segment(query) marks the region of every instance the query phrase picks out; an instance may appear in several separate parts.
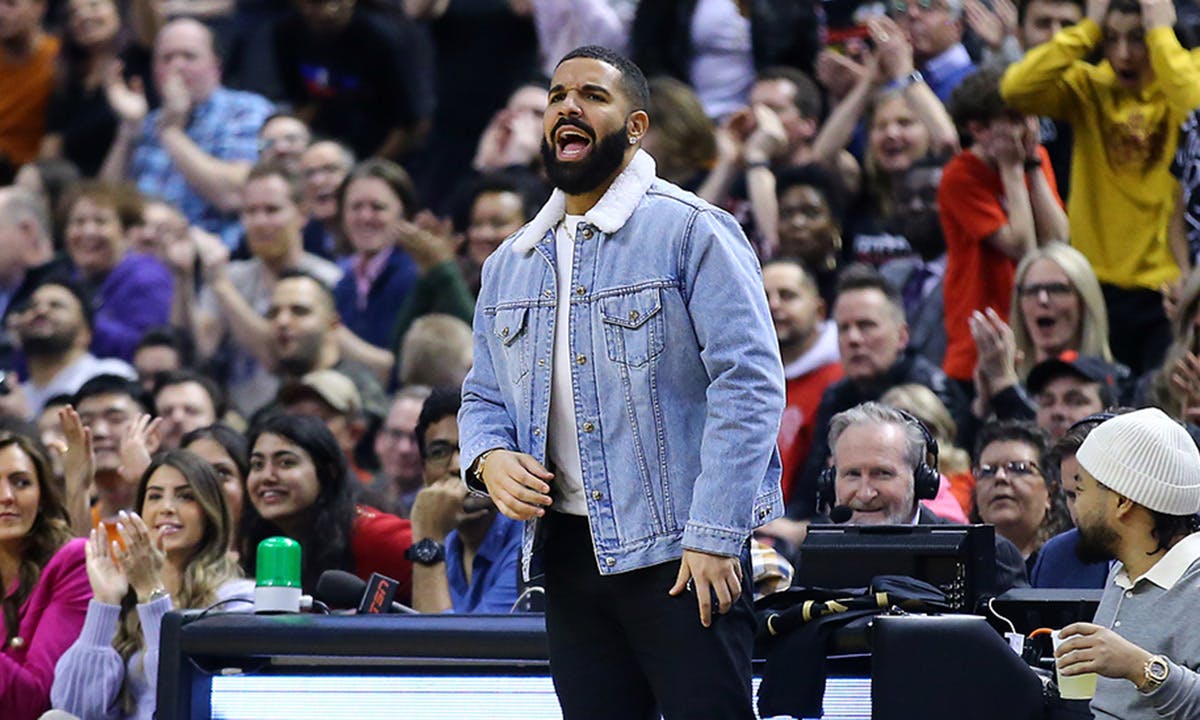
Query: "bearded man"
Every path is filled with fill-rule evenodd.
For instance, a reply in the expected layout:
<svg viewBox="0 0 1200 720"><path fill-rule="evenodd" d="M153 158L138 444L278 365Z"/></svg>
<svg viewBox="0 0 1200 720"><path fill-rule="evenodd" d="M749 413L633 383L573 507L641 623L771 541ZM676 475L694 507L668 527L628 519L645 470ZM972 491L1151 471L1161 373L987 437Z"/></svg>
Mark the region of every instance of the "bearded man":
<svg viewBox="0 0 1200 720"><path fill-rule="evenodd" d="M521 568L526 579L544 567L551 671L565 718L753 718L750 683L753 634L748 543L753 528L781 515L780 464L775 442L785 397L779 349L756 256L733 217L656 176L654 160L638 147L649 127L646 80L635 64L606 48L590 46L571 51L556 67L543 120L543 160L556 191L534 219L497 249L484 264L474 326L474 366L465 383L459 419L462 467L468 484L489 494L502 514L524 523Z"/></svg>

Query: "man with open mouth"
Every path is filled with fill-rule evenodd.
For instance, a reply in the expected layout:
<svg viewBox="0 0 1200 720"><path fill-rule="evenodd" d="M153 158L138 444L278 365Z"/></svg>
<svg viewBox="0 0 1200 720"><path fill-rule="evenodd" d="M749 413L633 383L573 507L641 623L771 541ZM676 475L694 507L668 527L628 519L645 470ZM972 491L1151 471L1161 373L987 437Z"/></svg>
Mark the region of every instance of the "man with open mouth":
<svg viewBox="0 0 1200 720"><path fill-rule="evenodd" d="M780 462L774 442L785 400L781 360L757 258L732 216L656 176L654 159L639 147L649 126L646 80L635 64L609 50L592 45L570 52L555 68L543 121L542 156L555 193L531 222L503 243L485 262L476 310L474 366L464 385L459 422L463 474L472 490L488 493L502 514L524 523L521 562L525 580L543 569L551 671L565 718L752 718L750 664L754 627L748 542L752 529L781 515Z"/></svg>
<svg viewBox="0 0 1200 720"><path fill-rule="evenodd" d="M1181 268L1191 266L1182 237L1177 247L1168 242L1168 228L1180 185L1170 172L1180 126L1200 103L1200 53L1185 51L1174 34L1175 11L1171 0L1087 0L1085 18L1034 49L1007 70L1000 87L1006 103L1020 112L1068 121L1074 132L1071 176L1085 185L1070 194L1068 209L1071 244L1089 259L1101 283L1108 310L1112 354L1137 376L1158 366L1171 340L1171 330L1160 301L1159 288L1179 277ZM1093 65L1086 60L1095 49L1103 53L1103 61ZM1170 77L1160 77L1155 69L1170 69Z"/></svg>

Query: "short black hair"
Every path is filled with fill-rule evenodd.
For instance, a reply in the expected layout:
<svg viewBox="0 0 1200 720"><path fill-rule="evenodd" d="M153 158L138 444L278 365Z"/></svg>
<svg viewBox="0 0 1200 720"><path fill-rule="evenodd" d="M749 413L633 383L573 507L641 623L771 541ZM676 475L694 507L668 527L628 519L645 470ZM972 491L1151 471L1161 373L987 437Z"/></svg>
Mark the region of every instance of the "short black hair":
<svg viewBox="0 0 1200 720"><path fill-rule="evenodd" d="M649 87L647 79L638 65L625 56L609 48L597 45L585 45L569 52L558 62L556 68L568 60L582 58L598 60L612 66L620 72L622 90L630 104L630 111L646 110L649 100Z"/></svg>
<svg viewBox="0 0 1200 720"><path fill-rule="evenodd" d="M455 387L447 386L439 386L432 389L431 393L424 401L414 430L421 458L426 458L425 436L429 426L449 416L456 416L461 406L461 390Z"/></svg>
<svg viewBox="0 0 1200 720"><path fill-rule="evenodd" d="M468 200L466 204L468 215L475 202L482 195L487 194L512 193L521 199L523 215L526 221L530 220L540 208L543 199L534 197L530 182L510 173L502 171L480 175L471 185L468 192Z"/></svg>
<svg viewBox="0 0 1200 720"><path fill-rule="evenodd" d="M161 374L156 379L153 387L152 396L155 403L157 414L157 404L158 396L164 388L187 383L194 383L200 386L207 394L214 409L215 417L219 419L225 416L228 409L225 394L213 379L199 372L185 369Z"/></svg>
<svg viewBox="0 0 1200 720"><path fill-rule="evenodd" d="M181 366L187 368L194 366L195 352L194 342L190 334L172 326L159 326L148 330L143 334L134 350L134 355L142 349L152 347L167 347L175 351L179 357Z"/></svg>
<svg viewBox="0 0 1200 720"><path fill-rule="evenodd" d="M1004 69L986 66L967 75L953 91L948 104L950 115L961 133L968 134L967 125L971 122L989 123L997 119L1015 112L1005 102L1000 91L1000 82Z"/></svg>
<svg viewBox="0 0 1200 720"><path fill-rule="evenodd" d="M311 273L297 268L291 268L281 272L278 276L275 284L276 286L285 280L294 279L306 279L312 281L320 289L322 296L322 300L327 306L331 310L336 313L336 299L331 288L317 277Z"/></svg>
<svg viewBox="0 0 1200 720"><path fill-rule="evenodd" d="M794 67L788 66L773 66L764 69L757 74L756 82L782 80L790 82L794 85L796 90L794 104L802 117L806 119L820 119L822 115L822 94L818 85L807 73Z"/></svg>
<svg viewBox="0 0 1200 720"><path fill-rule="evenodd" d="M72 400L72 405L78 408L83 401L94 396L112 394L127 396L140 406L144 413L153 413L153 404L143 387L138 383L114 374L101 374L85 382L75 394Z"/></svg>
<svg viewBox="0 0 1200 720"><path fill-rule="evenodd" d="M1050 4L1066 4L1073 5L1080 8L1081 12L1085 9L1082 0L1021 0L1018 4L1018 25L1023 25L1029 8L1034 2L1042 2Z"/></svg>
<svg viewBox="0 0 1200 720"><path fill-rule="evenodd" d="M836 176L817 164L807 164L787 167L776 173L776 196L781 197L788 190L796 186L810 186L823 196L833 218L841 223L845 205L844 191L840 181Z"/></svg>
<svg viewBox="0 0 1200 720"><path fill-rule="evenodd" d="M26 309L31 302L33 294L42 287L52 285L61 287L68 291L79 302L84 322L90 332L94 326L94 309L89 298L80 285L63 273L54 273L39 280L22 299L20 307L14 309L18 311Z"/></svg>

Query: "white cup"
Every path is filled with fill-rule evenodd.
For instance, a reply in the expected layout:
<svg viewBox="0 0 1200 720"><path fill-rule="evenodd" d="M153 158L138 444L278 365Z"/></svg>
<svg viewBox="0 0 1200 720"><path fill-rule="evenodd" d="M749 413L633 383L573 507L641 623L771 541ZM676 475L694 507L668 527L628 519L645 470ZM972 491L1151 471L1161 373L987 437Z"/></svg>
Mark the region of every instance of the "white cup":
<svg viewBox="0 0 1200 720"><path fill-rule="evenodd" d="M1096 673L1088 673L1071 676L1064 676L1059 669L1057 658L1055 663L1056 681L1062 699L1073 700L1085 700L1090 699L1095 695L1098 677ZM1060 645L1074 635L1066 638L1060 637L1061 630L1051 632L1053 648L1056 654Z"/></svg>

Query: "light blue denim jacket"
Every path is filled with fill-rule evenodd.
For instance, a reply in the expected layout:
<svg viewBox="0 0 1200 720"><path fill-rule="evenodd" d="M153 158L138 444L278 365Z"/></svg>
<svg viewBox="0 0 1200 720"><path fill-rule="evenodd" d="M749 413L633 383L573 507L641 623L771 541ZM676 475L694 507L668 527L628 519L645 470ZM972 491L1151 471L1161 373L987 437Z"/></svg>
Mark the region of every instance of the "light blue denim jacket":
<svg viewBox="0 0 1200 720"><path fill-rule="evenodd" d="M782 514L779 456L775 445L785 394L781 362L757 259L733 217L667 182L656 179L654 159L640 150L576 229L570 303L570 347L576 426L592 538L601 574L625 572L679 558L684 548L738 557L752 529ZM471 468L480 454L494 447L524 452L546 464L557 282L554 228L564 215L565 197L558 189L534 219L502 244L485 263L474 323L474 366L465 381L459 421L463 468ZM537 530L535 520L524 529L522 571L529 580Z"/></svg>

